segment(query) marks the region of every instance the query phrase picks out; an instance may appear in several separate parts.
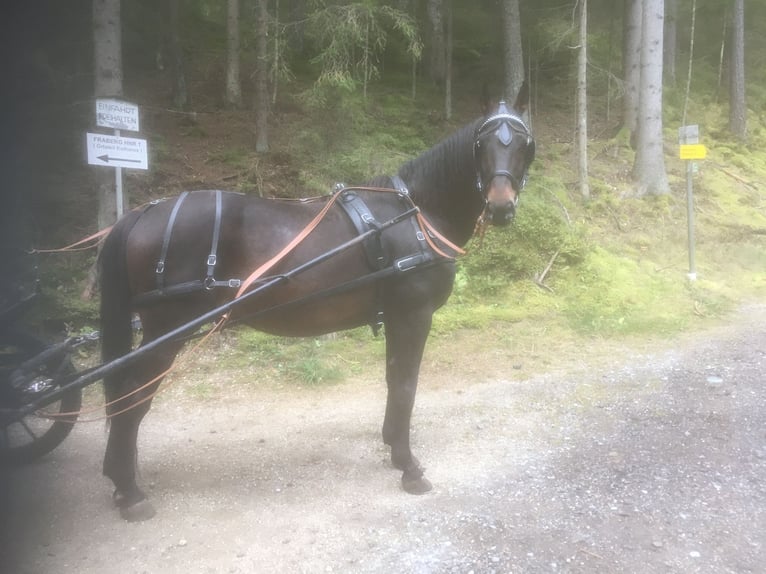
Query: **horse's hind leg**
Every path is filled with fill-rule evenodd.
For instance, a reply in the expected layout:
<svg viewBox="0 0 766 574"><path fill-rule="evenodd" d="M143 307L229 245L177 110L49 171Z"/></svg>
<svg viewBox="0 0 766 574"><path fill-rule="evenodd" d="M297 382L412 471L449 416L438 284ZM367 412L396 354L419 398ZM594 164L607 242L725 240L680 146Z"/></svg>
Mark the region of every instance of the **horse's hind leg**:
<svg viewBox="0 0 766 574"><path fill-rule="evenodd" d="M410 446L410 424L417 386L420 365L426 341L431 325L431 313L425 310L416 310L409 313L387 313L385 326L386 332L386 377L388 389L386 408L382 434L385 444L391 445L391 459L394 467L403 471L402 484L405 491L414 494L422 494L431 490L431 483L423 476L424 472L418 461L412 454Z"/></svg>
<svg viewBox="0 0 766 574"><path fill-rule="evenodd" d="M105 394L107 402L118 401L107 408L107 412L112 415L103 467L104 475L110 478L115 486L114 501L124 519L131 521L146 520L154 516L155 510L136 482L137 454L137 441L140 424L143 418L150 409L151 399L146 400L159 386L159 381L153 383L146 388L121 400L117 399L140 387L164 371L171 365L180 346L169 343L168 347L152 354L105 382Z"/></svg>

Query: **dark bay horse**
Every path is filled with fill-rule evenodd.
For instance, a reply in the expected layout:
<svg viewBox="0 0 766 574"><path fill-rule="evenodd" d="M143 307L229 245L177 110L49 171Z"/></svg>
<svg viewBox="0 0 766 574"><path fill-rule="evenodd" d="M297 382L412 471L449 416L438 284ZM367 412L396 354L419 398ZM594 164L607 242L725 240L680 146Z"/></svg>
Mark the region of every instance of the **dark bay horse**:
<svg viewBox="0 0 766 574"><path fill-rule="evenodd" d="M100 257L101 279L102 354L105 362L129 353L132 342L131 320L133 311L140 313L144 345L234 298L246 277L283 250L332 201L324 216L309 235L267 269L266 277L278 277L379 225L380 231L278 285L235 306L229 320L243 322L259 330L286 336L312 336L382 321L385 331L387 400L382 430L384 443L390 445L392 465L401 471L404 491L419 494L432 489L410 447L410 423L422 355L434 312L447 301L455 277L454 246L468 242L480 217L493 224L506 225L512 220L534 151L534 140L520 116L526 104L519 99L511 110L502 104L400 168L396 177L379 177L367 185L392 189L390 193L355 187L332 200L288 201L212 191L193 192L129 213L117 223L106 240ZM152 517L155 511L135 481L137 433L152 400L142 401L159 386L159 380L129 396L124 396L165 371L173 362L184 341L172 339L144 356L129 369L121 369L105 377L105 390L111 422L103 470L115 485L114 500L126 520L143 520ZM412 216L401 216L415 204L431 227Z"/></svg>

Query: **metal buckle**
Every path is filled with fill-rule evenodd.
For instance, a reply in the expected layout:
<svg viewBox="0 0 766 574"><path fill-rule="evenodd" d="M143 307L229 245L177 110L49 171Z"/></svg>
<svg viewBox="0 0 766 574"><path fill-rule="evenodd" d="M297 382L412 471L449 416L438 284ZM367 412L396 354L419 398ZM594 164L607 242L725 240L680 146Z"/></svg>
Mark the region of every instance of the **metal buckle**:
<svg viewBox="0 0 766 574"><path fill-rule="evenodd" d="M394 264L397 270L401 272L406 271L413 268L419 263L422 258L422 255L414 255L398 259Z"/></svg>
<svg viewBox="0 0 766 574"><path fill-rule="evenodd" d="M207 260L207 265L210 266L215 266L216 264L217 258L215 254L209 254Z"/></svg>
<svg viewBox="0 0 766 574"><path fill-rule="evenodd" d="M165 268L165 264L163 260L159 260L156 266L155 273L157 274L161 274L163 273Z"/></svg>
<svg viewBox="0 0 766 574"><path fill-rule="evenodd" d="M425 237L424 233L420 230L418 230L417 232L416 230L416 235L417 239L421 242L425 242Z"/></svg>
<svg viewBox="0 0 766 574"><path fill-rule="evenodd" d="M230 279L228 282L228 286L231 288L238 288L240 287L242 283L240 279Z"/></svg>

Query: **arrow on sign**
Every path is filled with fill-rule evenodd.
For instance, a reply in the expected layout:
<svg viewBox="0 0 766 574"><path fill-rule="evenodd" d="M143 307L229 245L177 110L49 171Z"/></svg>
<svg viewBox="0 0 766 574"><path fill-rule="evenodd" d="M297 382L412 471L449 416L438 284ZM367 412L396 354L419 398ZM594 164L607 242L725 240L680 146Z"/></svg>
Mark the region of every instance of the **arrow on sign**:
<svg viewBox="0 0 766 574"><path fill-rule="evenodd" d="M114 161L128 162L137 163L142 163L141 160L137 159L111 157L107 154L99 156L96 158L109 164L109 160Z"/></svg>

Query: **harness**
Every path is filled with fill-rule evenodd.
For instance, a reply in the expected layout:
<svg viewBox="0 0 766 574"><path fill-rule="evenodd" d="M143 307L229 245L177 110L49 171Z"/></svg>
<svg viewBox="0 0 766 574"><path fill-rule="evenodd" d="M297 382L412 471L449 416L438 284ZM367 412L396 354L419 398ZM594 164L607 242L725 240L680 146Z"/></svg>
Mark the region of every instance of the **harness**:
<svg viewBox="0 0 766 574"><path fill-rule="evenodd" d="M415 217L408 217L409 221L414 228L413 232L418 241L418 252L414 254L400 258L391 263L389 255L385 253L380 233L373 234L362 244L364 248L368 265L373 273L380 272L390 268L398 272L403 272L430 261L434 259L434 254L428 247L423 230L421 230ZM341 184L336 184L336 189L340 189L339 203L355 227L359 236L370 230L379 229L380 225L358 193L356 188L348 188ZM383 324L384 313L383 306L382 285L378 281L376 289L376 299L374 317L370 324L375 336ZM407 187L399 176L395 175L391 179L393 185L402 204L403 211L413 207Z"/></svg>
<svg viewBox="0 0 766 574"><path fill-rule="evenodd" d="M381 224L375 217L359 193L368 190L385 191L378 188L348 188L342 184L336 184L336 194L330 199L341 207L359 236L367 235L362 244L371 273L358 278L267 310L269 312L288 306L300 304L349 290L372 281L377 281L375 309L369 324L376 335L383 323L383 300L380 279L394 273L401 273L437 260L437 256L450 257L434 246L434 240L447 241L430 231L410 198L407 187L399 176L393 176L391 180L403 213L410 211L410 215L406 217L412 226L412 232L417 240L417 250L413 253L393 260L384 248L380 233L368 233L381 228ZM214 191L215 213L210 250L206 260L206 277L166 286L165 270L171 238L180 211L190 192L184 192L176 198L165 228L160 255L155 267L155 289L135 296L132 303L136 306L143 306L163 301L169 297L222 288L238 289L239 294L253 281L252 276L245 281L238 278L219 280L215 278L215 272L222 217L222 192L218 190Z"/></svg>
<svg viewBox="0 0 766 574"><path fill-rule="evenodd" d="M190 192L186 191L180 194L176 200L166 225L160 256L155 267L155 289L138 295L133 298L134 305L138 306L145 305L167 297L192 293L204 290L211 291L218 287L237 288L242 284L240 279L217 280L214 274L217 261L217 253L220 236L222 213L222 193L219 189L214 191L215 213L211 245L206 261L206 276L202 279L192 280L168 286L165 285L165 263L167 259L171 237L179 211ZM156 205L159 201L151 204Z"/></svg>

